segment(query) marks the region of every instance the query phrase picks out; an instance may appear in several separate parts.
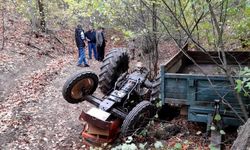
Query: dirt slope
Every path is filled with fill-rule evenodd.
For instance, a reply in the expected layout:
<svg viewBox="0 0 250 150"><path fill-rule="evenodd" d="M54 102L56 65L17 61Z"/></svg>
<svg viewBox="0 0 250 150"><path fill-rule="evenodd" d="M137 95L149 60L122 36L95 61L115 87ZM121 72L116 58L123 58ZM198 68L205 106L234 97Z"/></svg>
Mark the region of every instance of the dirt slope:
<svg viewBox="0 0 250 150"><path fill-rule="evenodd" d="M4 38L4 45L0 46L0 109L0 149L6 150L15 149L81 149L82 143L79 135L82 128L78 118L81 111L87 109L92 106L86 103L82 103L78 105L72 105L67 103L62 97L61 90L64 83L69 76L77 72L87 70L91 70L98 73L99 69L99 62L95 61L89 61L91 68L81 68L76 66L76 61L77 57L75 45L73 39L73 30L55 31L49 34L31 33L28 22L10 13L6 12L5 21L5 30L0 28L1 33L5 32L4 37L0 36L1 44ZM4 19L0 15L0 20Z"/></svg>
<svg viewBox="0 0 250 150"><path fill-rule="evenodd" d="M0 127L0 149L50 149L54 148L59 149L63 148L70 149L78 149L81 144L79 136L81 125L78 119L80 112L89 108L90 104L83 103L78 105L72 105L67 103L62 97L61 90L64 83L69 76L77 72L85 70L90 70L98 72L99 68L93 67L99 65L99 62L94 61L90 62L91 68L80 68L76 66L76 60L70 55L66 55L50 61L46 64L43 62L32 60L37 62L34 67L25 66L25 67L20 66L20 70L27 69L24 73L20 73L17 75L9 78L6 74L1 74L2 82L7 84L4 91L4 97L1 101L0 118L1 116ZM35 67L38 70L34 70Z"/></svg>

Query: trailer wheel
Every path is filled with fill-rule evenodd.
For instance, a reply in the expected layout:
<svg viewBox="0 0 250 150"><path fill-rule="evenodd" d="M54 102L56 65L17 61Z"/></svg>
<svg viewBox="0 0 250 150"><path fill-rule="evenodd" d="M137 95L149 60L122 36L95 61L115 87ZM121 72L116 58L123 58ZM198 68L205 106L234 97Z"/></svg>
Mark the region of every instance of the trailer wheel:
<svg viewBox="0 0 250 150"><path fill-rule="evenodd" d="M116 49L111 50L106 56L101 66L101 71L99 75L100 80L99 81L99 87L103 94L108 94L109 91L114 87L115 83L120 75L124 73L128 70L129 66L129 58L128 54L125 49L120 48L116 48Z"/></svg>
<svg viewBox="0 0 250 150"><path fill-rule="evenodd" d="M91 72L83 72L72 76L66 81L63 87L62 93L65 100L68 102L73 104L78 103L83 101L84 96L93 94L96 89L98 85L98 77L95 73Z"/></svg>
<svg viewBox="0 0 250 150"><path fill-rule="evenodd" d="M146 101L142 101L133 108L126 117L123 122L121 129L121 135L124 136L128 136L134 133L134 132L142 130L149 122L151 118L153 118L156 112L156 111L155 107L150 103L152 102Z"/></svg>
<svg viewBox="0 0 250 150"><path fill-rule="evenodd" d="M155 99L159 98L160 90L160 76L158 75L153 83L151 94L151 100L157 100Z"/></svg>

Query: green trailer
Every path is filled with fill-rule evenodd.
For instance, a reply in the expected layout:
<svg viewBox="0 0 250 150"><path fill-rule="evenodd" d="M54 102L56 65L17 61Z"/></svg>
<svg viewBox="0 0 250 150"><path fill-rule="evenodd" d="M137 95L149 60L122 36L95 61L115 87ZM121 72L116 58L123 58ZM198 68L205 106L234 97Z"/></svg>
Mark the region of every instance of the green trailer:
<svg viewBox="0 0 250 150"><path fill-rule="evenodd" d="M208 76L200 73L200 71L194 63L187 57L181 51L174 56L165 64L161 65L160 72L160 91L161 95L160 97L164 105L165 104L172 105L180 107L185 114L186 114L189 121L199 122L210 123L212 118L211 117L215 110L215 100L221 100L222 98L226 99L243 119L243 114L240 107L230 83L228 79L225 75L221 75L223 71L214 63L221 63L217 52L208 52L209 54L216 61L212 61L208 55L203 52L199 51L186 51L186 52L204 71ZM241 67L246 66L250 66L250 52L226 52L227 63L232 74L236 76L239 69L239 64ZM224 125L230 125L237 126L242 123L232 110L225 104L220 102L220 109L219 111L223 121ZM250 113L250 97L244 97L243 94L240 94L243 102L247 110L249 117ZM207 77L210 79L213 85L210 84Z"/></svg>

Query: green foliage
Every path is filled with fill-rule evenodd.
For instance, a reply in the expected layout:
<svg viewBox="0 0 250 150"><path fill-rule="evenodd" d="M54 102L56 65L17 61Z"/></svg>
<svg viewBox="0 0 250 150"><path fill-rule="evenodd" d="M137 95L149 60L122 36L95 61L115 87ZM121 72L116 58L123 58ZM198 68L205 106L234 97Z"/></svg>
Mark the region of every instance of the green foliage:
<svg viewBox="0 0 250 150"><path fill-rule="evenodd" d="M209 145L210 150L220 150L217 148L212 144Z"/></svg>
<svg viewBox="0 0 250 150"><path fill-rule="evenodd" d="M214 131L215 129L216 131L216 127L212 125L210 128L210 129Z"/></svg>
<svg viewBox="0 0 250 150"><path fill-rule="evenodd" d="M144 136L143 137L147 136L148 130L146 128L142 130L139 134L140 135Z"/></svg>
<svg viewBox="0 0 250 150"><path fill-rule="evenodd" d="M245 94L243 95L249 97L250 95L250 69L247 67L246 67L242 70L241 70L239 74L240 78L235 80L236 84L236 87L235 88L238 93L242 92Z"/></svg>
<svg viewBox="0 0 250 150"><path fill-rule="evenodd" d="M225 135L226 134L224 130L220 130L220 134L223 135Z"/></svg>
<svg viewBox="0 0 250 150"><path fill-rule="evenodd" d="M112 150L138 150L137 146L133 143L129 144L124 143L124 144L119 145L111 149Z"/></svg>
<svg viewBox="0 0 250 150"><path fill-rule="evenodd" d="M174 147L175 150L181 150L182 148L182 147L181 143L176 143Z"/></svg>
<svg viewBox="0 0 250 150"><path fill-rule="evenodd" d="M132 142L133 140L132 136L128 136L130 137L127 137L126 143L128 144Z"/></svg>
<svg viewBox="0 0 250 150"><path fill-rule="evenodd" d="M214 120L219 121L221 120L221 118L220 114L216 114L214 118Z"/></svg>
<svg viewBox="0 0 250 150"><path fill-rule="evenodd" d="M157 141L154 143L154 147L157 149L163 148L164 147L162 143L163 142Z"/></svg>
<svg viewBox="0 0 250 150"><path fill-rule="evenodd" d="M162 106L162 101L160 99L156 104L157 109L158 108L161 108Z"/></svg>
<svg viewBox="0 0 250 150"><path fill-rule="evenodd" d="M143 150L146 149L147 142L143 143L145 144L139 143L139 149Z"/></svg>
<svg viewBox="0 0 250 150"><path fill-rule="evenodd" d="M106 26L121 30L127 38L132 38L150 33L151 35L152 27L152 14L151 10L153 5L156 6L158 18L162 20L157 22L157 37L161 36L165 37L169 36L165 28L162 23L167 27L174 38L178 39L182 39L186 36L185 33L176 20L168 10L163 2L159 0L145 0L141 1L127 0L92 0L88 1L80 0L57 0L51 1L47 0L43 0L45 8L45 12L48 28L55 29L66 26L75 27L75 25L81 23L86 28L89 24L93 24L95 27L100 26ZM192 36L204 45L212 45L216 44L216 40L214 29L214 25L211 19L207 3L202 0L184 0L178 1L166 0L165 2L169 5L176 17L186 29L191 30L194 26L196 20L203 14L205 14L193 31ZM225 44L230 44L230 42L234 42L239 39L243 39L241 44L250 45L250 1L240 1L236 2L231 0L228 0L228 8L224 1L216 0L211 2L211 5L217 14L219 22L221 13L226 13L226 23L224 35L225 40ZM39 13L37 4L37 0L29 0L25 1L17 0L16 4L18 12L23 15L26 19L31 20L35 18L35 20L39 20Z"/></svg>

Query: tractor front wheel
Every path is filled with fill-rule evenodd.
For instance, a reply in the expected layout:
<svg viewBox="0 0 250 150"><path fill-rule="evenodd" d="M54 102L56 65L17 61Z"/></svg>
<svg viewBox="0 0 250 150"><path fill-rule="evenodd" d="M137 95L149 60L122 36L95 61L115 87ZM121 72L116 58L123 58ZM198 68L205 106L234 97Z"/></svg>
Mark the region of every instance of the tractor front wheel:
<svg viewBox="0 0 250 150"><path fill-rule="evenodd" d="M91 72L81 72L69 78L65 83L63 87L62 93L65 100L68 102L73 104L78 103L83 101L85 96L93 94L96 89L98 85L98 77L95 73Z"/></svg>

